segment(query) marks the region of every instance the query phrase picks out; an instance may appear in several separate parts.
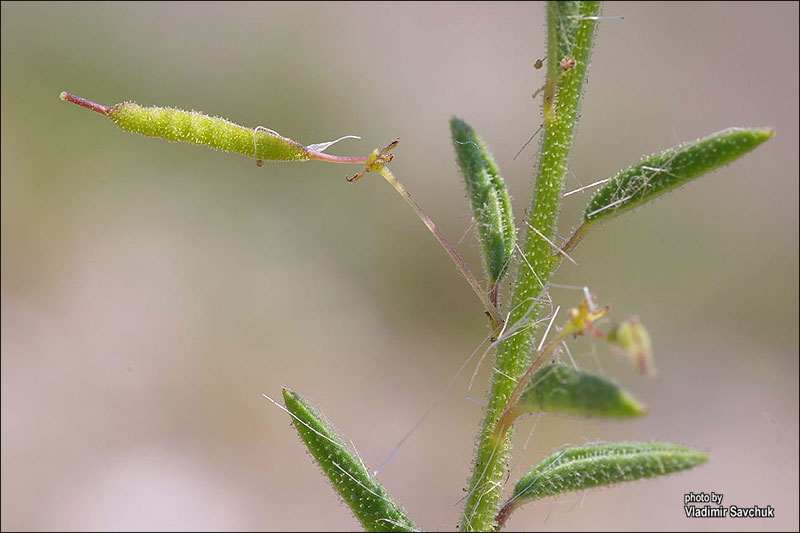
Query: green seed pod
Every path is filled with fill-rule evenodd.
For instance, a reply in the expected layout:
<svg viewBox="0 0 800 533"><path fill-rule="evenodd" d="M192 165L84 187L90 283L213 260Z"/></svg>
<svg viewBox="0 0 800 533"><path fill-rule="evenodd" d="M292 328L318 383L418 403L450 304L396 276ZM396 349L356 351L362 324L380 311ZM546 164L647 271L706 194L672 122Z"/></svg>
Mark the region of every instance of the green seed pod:
<svg viewBox="0 0 800 533"><path fill-rule="evenodd" d="M627 392L609 380L590 374L578 371L561 364L551 364L540 369L533 375L527 386L519 397L509 416L512 420L519 416L532 413L545 412L583 417L630 418L642 416L647 413L647 409Z"/></svg>
<svg viewBox="0 0 800 533"><path fill-rule="evenodd" d="M484 142L468 124L454 117L450 121L451 132L458 163L465 182L480 240L485 268L491 286L494 286L507 270L516 237L514 221L509 196L496 164Z"/></svg>
<svg viewBox="0 0 800 533"><path fill-rule="evenodd" d="M107 116L121 129L149 137L161 138L173 142L183 142L205 146L213 149L240 154L260 161L304 161L312 159L338 163L364 164L366 157L346 157L323 154L324 150L339 140L355 136L346 136L334 141L305 146L264 127L246 128L219 117L213 117L199 112L161 107L144 107L132 102L123 102L109 107L63 92L59 95L63 99Z"/></svg>
<svg viewBox="0 0 800 533"><path fill-rule="evenodd" d="M691 468L707 461L709 454L700 450L668 443L626 443L622 442L574 447L554 453L527 472L515 486L512 497L502 508L497 518L498 525L502 525L514 509L528 502L563 493L664 475Z"/></svg>
<svg viewBox="0 0 800 533"><path fill-rule="evenodd" d="M107 116L121 129L142 135L161 138L171 141L199 144L218 150L237 153L256 159L280 161L297 161L309 159L302 145L292 140L271 132L246 128L219 117L212 117L199 112L160 107L144 107L132 102L126 102L111 107Z"/></svg>
<svg viewBox="0 0 800 533"><path fill-rule="evenodd" d="M390 531L405 532L418 530L399 505L392 501L384 488L374 480L360 460L349 451L331 427L296 393L284 387L283 395L286 408L292 416L292 422L309 451L342 500L350 509L366 531Z"/></svg>
<svg viewBox="0 0 800 533"><path fill-rule="evenodd" d="M620 172L601 187L590 201L584 213L584 221L593 223L599 220L607 219L643 204L704 174L731 162L753 149L771 137L773 133L771 129L731 128L711 135L647 157L634 166Z"/></svg>

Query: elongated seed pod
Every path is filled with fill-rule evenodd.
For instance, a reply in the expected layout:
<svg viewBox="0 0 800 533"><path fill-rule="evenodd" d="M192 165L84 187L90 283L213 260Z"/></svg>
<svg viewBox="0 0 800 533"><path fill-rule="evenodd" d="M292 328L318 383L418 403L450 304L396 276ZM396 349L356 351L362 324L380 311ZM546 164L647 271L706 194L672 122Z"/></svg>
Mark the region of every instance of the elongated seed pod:
<svg viewBox="0 0 800 533"><path fill-rule="evenodd" d="M332 429L299 395L289 389L283 388L283 395L286 408L293 417L292 422L315 461L330 481L334 489L342 500L350 509L366 531L419 531L398 504L391 500L385 489L375 481L358 458L349 451Z"/></svg>
<svg viewBox="0 0 800 533"><path fill-rule="evenodd" d="M509 196L494 159L483 141L469 125L454 116L450 121L451 132L458 163L465 182L480 240L485 269L491 286L494 286L507 270L508 265L515 242L516 234Z"/></svg>
<svg viewBox="0 0 800 533"><path fill-rule="evenodd" d="M321 143L305 146L264 127L248 128L219 117L210 116L200 112L166 107L145 107L133 102L125 102L111 106L104 106L67 93L63 91L60 96L62 100L68 101L107 116L120 128L126 131L150 137L159 138L174 142L184 142L205 146L213 149L240 154L261 161L304 161L313 159L338 163L364 164L366 157L343 157L321 153L337 141ZM353 137L346 136L341 139Z"/></svg>
<svg viewBox="0 0 800 533"><path fill-rule="evenodd" d="M631 443L621 442L569 448L552 454L527 472L515 486L512 497L502 508L497 518L498 525L502 525L514 509L528 502L562 493L665 475L694 467L707 461L709 453L692 448L669 443L652 442L648 443Z"/></svg>
<svg viewBox="0 0 800 533"><path fill-rule="evenodd" d="M297 161L309 159L301 144L272 132L247 128L218 117L212 117L199 112L163 107L144 107L132 102L126 102L111 107L107 116L121 129L142 135L161 138L171 141L193 143L223 151L239 153L248 157L265 160L284 161Z"/></svg>
<svg viewBox="0 0 800 533"><path fill-rule="evenodd" d="M612 382L600 377L573 369L561 364L551 364L540 369L534 374L512 409L510 419L526 414L544 412L584 417L629 418L643 416L648 409L627 392Z"/></svg>
<svg viewBox="0 0 800 533"><path fill-rule="evenodd" d="M691 142L646 157L636 165L620 172L601 187L590 201L584 213L584 223L591 223L612 217L643 204L704 174L731 162L753 149L771 137L773 133L771 129L739 128L731 128Z"/></svg>

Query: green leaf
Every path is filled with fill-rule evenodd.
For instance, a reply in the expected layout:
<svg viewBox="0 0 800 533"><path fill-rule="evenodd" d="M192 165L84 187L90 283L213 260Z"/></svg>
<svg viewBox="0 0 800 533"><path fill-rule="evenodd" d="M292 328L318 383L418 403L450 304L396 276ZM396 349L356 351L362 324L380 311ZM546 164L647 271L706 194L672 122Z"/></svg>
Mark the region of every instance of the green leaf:
<svg viewBox="0 0 800 533"><path fill-rule="evenodd" d="M328 424L297 394L284 387L283 395L286 408L292 416L292 421L305 445L342 500L350 509L366 531L418 531L418 529L406 515L400 506L390 499L385 489L374 480L359 459L350 452Z"/></svg>
<svg viewBox="0 0 800 533"><path fill-rule="evenodd" d="M730 163L753 149L771 137L774 131L768 129L744 128L731 128L644 158L637 164L620 172L601 187L590 201L584 213L584 222L591 223L610 218L641 205L704 174Z"/></svg>
<svg viewBox="0 0 800 533"><path fill-rule="evenodd" d="M554 453L527 472L515 486L511 499L504 505L497 518L498 524L502 525L514 509L528 502L563 493L665 475L694 467L707 461L710 456L707 452L675 444L655 442L647 443L627 443L623 442L573 447Z"/></svg>
<svg viewBox="0 0 800 533"><path fill-rule="evenodd" d="M480 239L485 269L492 287L507 271L516 236L508 192L494 160L486 145L470 126L454 116L450 121L451 132L458 163L465 182L468 196L470 200Z"/></svg>
<svg viewBox="0 0 800 533"><path fill-rule="evenodd" d="M578 371L561 364L551 364L540 369L533 375L528 385L522 393L512 411L511 419L526 414L542 412L590 417L619 418L630 418L642 416L647 413L647 409L627 392L609 380L587 373Z"/></svg>

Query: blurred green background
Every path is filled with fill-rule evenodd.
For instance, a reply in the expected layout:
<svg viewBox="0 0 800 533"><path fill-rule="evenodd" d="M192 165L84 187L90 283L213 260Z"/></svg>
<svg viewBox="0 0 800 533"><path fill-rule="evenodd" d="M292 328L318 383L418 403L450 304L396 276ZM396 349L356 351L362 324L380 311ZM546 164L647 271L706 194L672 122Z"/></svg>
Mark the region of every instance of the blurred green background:
<svg viewBox="0 0 800 533"><path fill-rule="evenodd" d="M352 185L343 179L358 169L314 163L256 165L244 157L124 134L100 116L59 101L62 89L108 105L125 100L203 110L249 126L263 125L307 144L356 133L364 139L338 144L331 153L359 155L400 137L393 170L453 242L476 272L481 266L467 201L454 162L447 121L454 114L472 124L491 146L510 187L519 221L528 203L533 147L512 159L539 124L539 106L530 96L544 78L531 64L544 54L543 5L524 3L337 4L333 3L2 3L2 529L352 529L357 526L305 453L285 414L263 399L288 385L314 400L374 468L413 424L487 332L480 305L438 245L390 187L374 174ZM563 264L553 282L588 286L618 319L637 313L653 335L660 378L646 383L600 345L581 339L572 350L581 367L613 376L651 406L643 420L615 424L544 417L523 452L532 419L521 424L511 480L560 444L600 440L668 440L710 449L711 463L687 474L543 502L515 514L509 527L541 529L792 529L798 526L798 9L797 3L607 3L604 13L625 18L601 22L567 188L600 180L651 152L734 125L775 127L776 136L743 160L593 232L573 255L580 265ZM487 363L468 392L469 370L378 477L424 528L454 529L482 408L467 397L484 398ZM728 505L774 505L775 520L687 520L682 509L684 492L722 492ZM589 196L569 196L561 213L560 233L567 237ZM552 297L563 307L578 303L579 292L553 288Z"/></svg>

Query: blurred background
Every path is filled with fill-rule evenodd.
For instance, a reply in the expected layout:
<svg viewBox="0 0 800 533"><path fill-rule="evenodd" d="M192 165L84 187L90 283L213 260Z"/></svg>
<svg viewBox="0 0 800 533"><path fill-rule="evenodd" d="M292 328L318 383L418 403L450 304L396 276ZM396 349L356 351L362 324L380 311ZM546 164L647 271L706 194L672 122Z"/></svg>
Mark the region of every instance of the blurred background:
<svg viewBox="0 0 800 533"><path fill-rule="evenodd" d="M359 169L318 163L256 165L244 157L125 134L100 116L59 101L62 89L107 105L126 100L201 110L250 126L262 125L307 144L358 133L329 151L358 156L400 137L393 169L474 269L481 271L470 211L454 162L447 120L454 114L469 122L489 144L511 189L518 221L526 215L535 142L513 159L539 125L540 108L530 97L545 79L532 63L544 55L544 8L534 3L365 4L361 3L2 3L2 529L94 529L349 530L358 525L314 467L284 413L265 400L287 385L308 397L357 447L368 466L375 468L426 409L488 332L479 303L433 238L393 190L375 174L349 185L344 178ZM553 282L588 286L619 320L637 313L653 337L660 378L648 383L589 339L571 345L580 367L614 377L651 407L646 419L622 423L543 417L523 451L533 418L521 423L510 481L561 444L603 440L665 440L698 446L713 452L711 463L685 474L540 502L519 511L508 524L513 529L792 529L798 526L798 13L797 3L607 3L603 14L625 19L601 21L566 189L607 177L646 154L734 125L775 127L776 137L742 160L594 231L573 254L580 266L563 263ZM474 363L378 477L422 527L451 531L456 524L482 408L467 397L484 399L489 363L467 390ZM774 520L687 520L682 507L684 492L723 492L725 504L774 506ZM568 237L590 195L566 198L558 232ZM553 287L551 295L562 308L579 303L581 293Z"/></svg>

